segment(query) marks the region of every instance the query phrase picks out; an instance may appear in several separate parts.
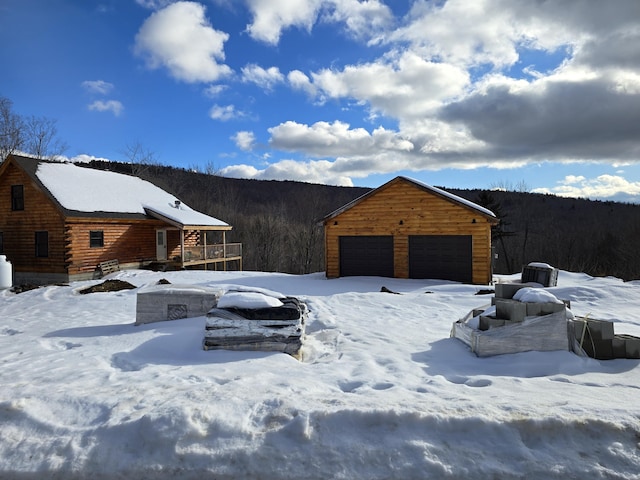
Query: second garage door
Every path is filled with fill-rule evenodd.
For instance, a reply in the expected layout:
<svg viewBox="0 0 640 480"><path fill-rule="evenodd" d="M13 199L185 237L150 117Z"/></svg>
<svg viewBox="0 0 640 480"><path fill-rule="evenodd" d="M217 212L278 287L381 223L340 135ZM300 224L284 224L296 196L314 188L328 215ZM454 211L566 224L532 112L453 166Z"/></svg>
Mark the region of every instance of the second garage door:
<svg viewBox="0 0 640 480"><path fill-rule="evenodd" d="M450 280L468 283L472 283L472 236L444 235L431 235L409 236L409 278L426 278Z"/></svg>
<svg viewBox="0 0 640 480"><path fill-rule="evenodd" d="M393 236L342 236L339 238L340 258L340 276L375 276L394 277Z"/></svg>

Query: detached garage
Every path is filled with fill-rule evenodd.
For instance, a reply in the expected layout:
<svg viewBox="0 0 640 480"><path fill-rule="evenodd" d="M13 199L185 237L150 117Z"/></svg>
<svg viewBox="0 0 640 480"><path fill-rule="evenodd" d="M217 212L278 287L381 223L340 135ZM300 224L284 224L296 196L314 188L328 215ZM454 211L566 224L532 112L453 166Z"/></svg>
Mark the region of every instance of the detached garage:
<svg viewBox="0 0 640 480"><path fill-rule="evenodd" d="M325 232L325 265L327 277L332 278L343 276L378 276L404 278L432 278L487 285L491 280L491 227L499 222L492 212L465 199L407 177L397 177L380 187L371 191L328 215L323 221Z"/></svg>

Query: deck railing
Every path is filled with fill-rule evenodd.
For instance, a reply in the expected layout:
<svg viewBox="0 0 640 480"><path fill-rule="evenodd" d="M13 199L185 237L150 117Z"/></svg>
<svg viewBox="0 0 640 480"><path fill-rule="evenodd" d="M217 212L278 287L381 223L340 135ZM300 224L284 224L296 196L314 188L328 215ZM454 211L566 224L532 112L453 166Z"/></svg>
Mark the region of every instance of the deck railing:
<svg viewBox="0 0 640 480"><path fill-rule="evenodd" d="M211 260L217 260L224 261L225 259L242 257L242 243L229 243L225 244L218 244L203 246L184 246L184 263Z"/></svg>

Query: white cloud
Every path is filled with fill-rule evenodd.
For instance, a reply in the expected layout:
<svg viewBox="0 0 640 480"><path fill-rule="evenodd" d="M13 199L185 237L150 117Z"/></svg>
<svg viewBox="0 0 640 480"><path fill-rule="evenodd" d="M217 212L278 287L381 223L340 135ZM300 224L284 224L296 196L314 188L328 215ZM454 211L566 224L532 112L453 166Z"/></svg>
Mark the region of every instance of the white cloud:
<svg viewBox="0 0 640 480"><path fill-rule="evenodd" d="M215 84L217 85L210 85L205 88L204 93L207 97L212 98L218 97L220 94L229 88L227 85Z"/></svg>
<svg viewBox="0 0 640 480"><path fill-rule="evenodd" d="M113 90L114 86L113 84L102 80L97 80L93 81L83 81L81 85L84 89L90 93L96 94L105 95L109 93Z"/></svg>
<svg viewBox="0 0 640 480"><path fill-rule="evenodd" d="M524 47L551 52L563 46L580 44L589 38L577 19L588 10L611 10L611 8L580 1L558 2L532 2L524 0L477 0L470 2L463 0L449 0L444 3L418 1L414 3L405 26L392 33L386 40L392 43L400 41L409 42L414 50L429 58L437 58L448 63L467 66L486 64L499 68L514 65L519 59L519 48Z"/></svg>
<svg viewBox="0 0 640 480"><path fill-rule="evenodd" d="M362 128L351 129L348 123L337 121L332 123L324 122L318 122L310 126L288 121L268 130L271 135L270 144L275 148L290 151L303 151L309 154L321 156L337 156L378 154L382 151L408 152L414 148L413 144L396 133L385 129L381 127L376 129L371 133Z"/></svg>
<svg viewBox="0 0 640 480"><path fill-rule="evenodd" d="M469 74L464 70L449 64L427 61L408 50L398 55L361 65L349 65L340 70L324 69L312 74L314 86L324 95L330 98L353 98L360 102L369 104L374 110L395 118L418 117L433 113L444 101L462 94L469 83Z"/></svg>
<svg viewBox="0 0 640 480"><path fill-rule="evenodd" d="M393 14L390 8L386 5L378 0L369 0L365 1L353 0L335 0L327 2L332 10L322 19L337 22L344 23L348 31L353 34L356 38L363 39L368 39L372 42L378 41L383 36L383 32L393 23Z"/></svg>
<svg viewBox="0 0 640 480"><path fill-rule="evenodd" d="M317 92L316 88L311 82L308 76L302 72L298 70L293 70L287 74L287 79L289 83L294 90L301 90L305 92L311 96L315 96Z"/></svg>
<svg viewBox="0 0 640 480"><path fill-rule="evenodd" d="M165 66L174 78L187 82L214 82L232 73L230 67L217 61L225 60L224 43L229 38L228 34L214 29L205 16L205 7L199 3L189 2L176 2L152 14L142 25L135 38L135 53L146 58L148 66L153 69Z"/></svg>
<svg viewBox="0 0 640 480"><path fill-rule="evenodd" d="M209 114L210 118L215 120L226 121L236 118L243 117L244 113L236 110L234 105L225 105L227 106L214 105L210 110Z"/></svg>
<svg viewBox="0 0 640 480"><path fill-rule="evenodd" d="M175 2L175 0L135 0L137 4L145 8L155 10L166 7L168 5Z"/></svg>
<svg viewBox="0 0 640 480"><path fill-rule="evenodd" d="M293 180L311 183L319 183L344 186L353 186L351 179L347 176L333 170L334 163L324 160L320 160L305 162L300 162L292 160L281 160L281 161L270 164L263 169L258 169L249 165L234 165L223 168L219 173L223 176L238 178L248 178L264 180Z"/></svg>
<svg viewBox="0 0 640 480"><path fill-rule="evenodd" d="M265 69L255 64L249 64L241 69L243 81L253 83L267 90L271 90L275 85L284 81L284 76L277 67L272 67Z"/></svg>
<svg viewBox="0 0 640 480"><path fill-rule="evenodd" d="M246 151L251 151L255 144L256 139L254 133L250 131L239 131L233 136L231 138L241 150Z"/></svg>
<svg viewBox="0 0 640 480"><path fill-rule="evenodd" d="M63 161L69 161L75 163L88 163L95 160L102 161L112 161L108 159L101 157L97 157L92 155L84 154L80 154L69 158L65 157L64 156Z"/></svg>
<svg viewBox="0 0 640 480"><path fill-rule="evenodd" d="M585 177L581 175L576 176L574 175L569 175L565 177L564 182L566 184L573 184L580 183L586 181Z"/></svg>
<svg viewBox="0 0 640 480"><path fill-rule="evenodd" d="M246 0L253 16L253 22L247 26L247 32L256 40L274 45L278 44L283 31L291 27L300 28L310 32L318 21L344 24L347 32L356 38L373 42L378 40L384 36L385 28L393 23L393 15L391 9L379 0Z"/></svg>
<svg viewBox="0 0 640 480"><path fill-rule="evenodd" d="M631 200L630 199L640 200L640 182L634 182L617 175L610 175L606 174L590 179L580 176L570 175L566 177L555 187L534 189L532 193L548 193L565 197L599 199Z"/></svg>
<svg viewBox="0 0 640 480"><path fill-rule="evenodd" d="M91 103L87 108L92 111L105 112L112 112L115 116L119 116L122 112L124 108L123 104L119 101L115 100L108 100L104 101L98 100Z"/></svg>
<svg viewBox="0 0 640 480"><path fill-rule="evenodd" d="M247 26L247 30L252 38L273 45L278 43L283 29L293 26L305 29L310 31L317 18L323 0L246 0L253 15L253 22Z"/></svg>

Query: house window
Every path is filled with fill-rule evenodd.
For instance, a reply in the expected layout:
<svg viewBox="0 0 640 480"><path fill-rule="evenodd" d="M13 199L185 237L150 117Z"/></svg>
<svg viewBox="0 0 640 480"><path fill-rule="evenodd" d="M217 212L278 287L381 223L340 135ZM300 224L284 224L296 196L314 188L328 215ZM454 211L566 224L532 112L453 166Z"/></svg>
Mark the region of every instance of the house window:
<svg viewBox="0 0 640 480"><path fill-rule="evenodd" d="M104 247L104 234L102 230L98 230L100 231L90 231L89 235L90 243L90 248L100 248Z"/></svg>
<svg viewBox="0 0 640 480"><path fill-rule="evenodd" d="M11 185L11 209L14 211L19 211L24 210L24 189L23 185Z"/></svg>
<svg viewBox="0 0 640 480"><path fill-rule="evenodd" d="M47 231L36 231L35 234L35 257L49 257L48 233Z"/></svg>

